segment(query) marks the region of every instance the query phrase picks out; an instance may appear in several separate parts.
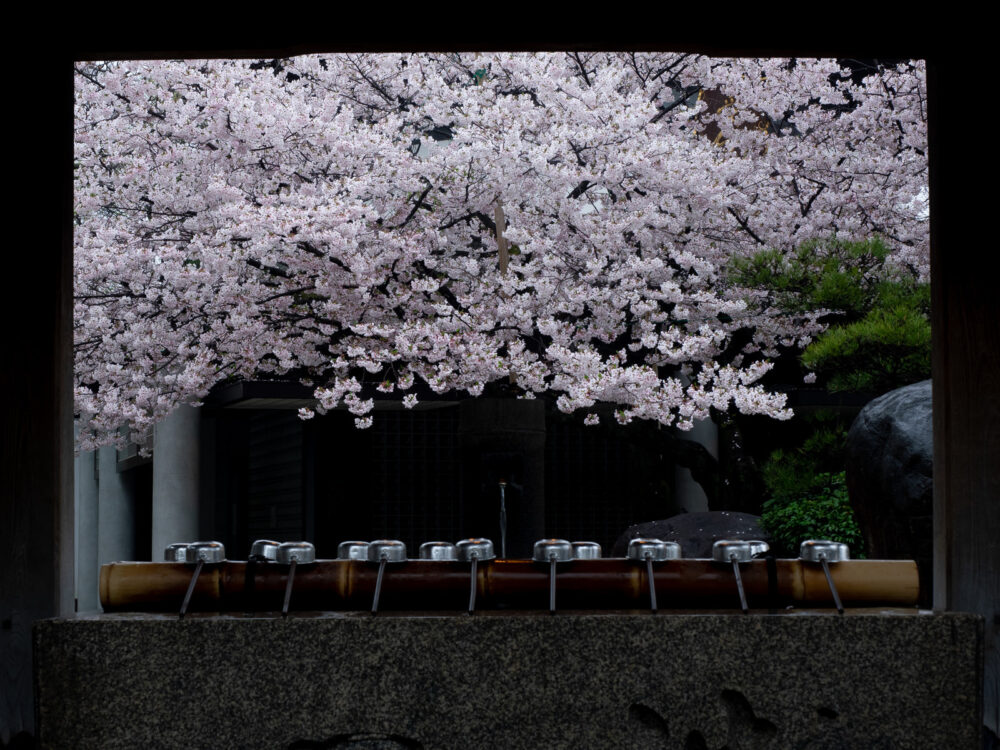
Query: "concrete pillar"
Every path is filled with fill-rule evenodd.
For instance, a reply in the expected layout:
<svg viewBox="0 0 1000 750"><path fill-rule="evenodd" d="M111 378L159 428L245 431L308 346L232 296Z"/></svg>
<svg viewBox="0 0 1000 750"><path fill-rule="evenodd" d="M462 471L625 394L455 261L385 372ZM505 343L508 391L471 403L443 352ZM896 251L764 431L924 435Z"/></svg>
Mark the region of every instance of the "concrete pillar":
<svg viewBox="0 0 1000 750"><path fill-rule="evenodd" d="M700 484L693 479L690 469L676 465L675 472L675 503L678 508L683 508L688 512L703 512L709 510L708 499L706 494ZM710 454L717 459L719 455L718 444L718 427L710 418L694 422L693 428L686 432L678 432L678 436L685 439L694 441L703 445Z"/></svg>
<svg viewBox="0 0 1000 750"><path fill-rule="evenodd" d="M200 413L197 408L185 405L177 409L155 427L153 449L152 530L152 555L157 559L168 544L180 541L197 541L199 536L199 429Z"/></svg>
<svg viewBox="0 0 1000 750"><path fill-rule="evenodd" d="M99 509L98 549L99 564L103 565L110 562L135 559L134 520L134 499L129 485L122 474L118 472L118 459L116 447L107 446L99 450L99 474L100 478L98 499Z"/></svg>
<svg viewBox="0 0 1000 750"><path fill-rule="evenodd" d="M97 452L90 451L81 453L74 460L74 480L76 556L76 609L80 612L93 612L99 610L99 585L98 581L99 563L98 543L99 525L99 469L97 459Z"/></svg>

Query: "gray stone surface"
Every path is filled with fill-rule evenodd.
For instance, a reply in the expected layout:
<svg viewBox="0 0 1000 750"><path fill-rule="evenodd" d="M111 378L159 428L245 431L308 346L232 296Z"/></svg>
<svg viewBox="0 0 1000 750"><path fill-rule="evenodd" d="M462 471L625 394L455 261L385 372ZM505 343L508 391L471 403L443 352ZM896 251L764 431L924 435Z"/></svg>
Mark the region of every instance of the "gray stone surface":
<svg viewBox="0 0 1000 750"><path fill-rule="evenodd" d="M59 748L457 748L575 748L778 749L799 748L975 748L979 738L982 619L972 615L918 613L914 610L857 610L841 616L800 612L775 615L676 614L653 616L647 613L384 616L350 613L272 619L214 616L104 615L38 622L34 630L40 746Z"/></svg>
<svg viewBox="0 0 1000 750"><path fill-rule="evenodd" d="M611 552L611 557L624 557L630 540L642 537L680 542L684 557L710 558L713 542L720 539L756 539L769 540L768 534L759 526L759 517L751 514L731 511L683 513L666 519L640 523L628 527L618 539Z"/></svg>
<svg viewBox="0 0 1000 750"><path fill-rule="evenodd" d="M933 452L931 380L926 380L885 394L868 403L857 416L850 429L846 445L846 467L849 496L865 537L869 557L884 559L913 559L917 562L926 606L930 603L933 536L932 524Z"/></svg>

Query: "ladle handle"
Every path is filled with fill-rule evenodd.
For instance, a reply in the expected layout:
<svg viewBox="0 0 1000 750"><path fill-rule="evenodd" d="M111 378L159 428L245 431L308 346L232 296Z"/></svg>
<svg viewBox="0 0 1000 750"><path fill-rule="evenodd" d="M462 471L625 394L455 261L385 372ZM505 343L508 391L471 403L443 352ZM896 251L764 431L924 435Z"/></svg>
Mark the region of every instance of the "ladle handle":
<svg viewBox="0 0 1000 750"><path fill-rule="evenodd" d="M837 610L840 615L844 614L844 609L840 598L830 572L828 562L825 555L820 555L820 561L830 589Z"/></svg>
<svg viewBox="0 0 1000 750"><path fill-rule="evenodd" d="M187 589L179 612L179 617L184 618L194 591L198 578L204 565L204 560L199 560L197 564Z"/></svg>
<svg viewBox="0 0 1000 750"><path fill-rule="evenodd" d="M284 599L282 610L282 616L287 617L293 585L294 578L297 562L295 559L291 559L289 566L289 570Z"/></svg>
<svg viewBox="0 0 1000 750"><path fill-rule="evenodd" d="M736 580L742 611L746 615L749 610L745 594L738 562L735 555L731 555L730 558L733 568L734 574Z"/></svg>
<svg viewBox="0 0 1000 750"><path fill-rule="evenodd" d="M550 606L549 608L550 614L555 614L556 610L556 568L557 564L555 555L550 555Z"/></svg>
<svg viewBox="0 0 1000 750"><path fill-rule="evenodd" d="M649 584L650 594L651 610L654 615L657 611L657 602L654 577L653 572L652 557L647 553L645 557L647 569L647 576Z"/></svg>
<svg viewBox="0 0 1000 750"><path fill-rule="evenodd" d="M474 554L471 558L470 579L470 595L468 608L468 612L471 616L474 613L475 609L477 589L477 570L478 556Z"/></svg>
<svg viewBox="0 0 1000 750"><path fill-rule="evenodd" d="M374 594L372 607L371 611L372 615L376 615L378 610L380 596L384 573L387 561L387 557L383 555L380 561Z"/></svg>

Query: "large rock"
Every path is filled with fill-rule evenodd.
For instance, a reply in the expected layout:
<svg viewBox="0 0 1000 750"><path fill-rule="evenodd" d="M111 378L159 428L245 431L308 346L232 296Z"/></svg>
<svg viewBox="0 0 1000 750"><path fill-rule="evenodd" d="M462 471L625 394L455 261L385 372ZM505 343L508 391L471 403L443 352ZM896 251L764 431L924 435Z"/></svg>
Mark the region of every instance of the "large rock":
<svg viewBox="0 0 1000 750"><path fill-rule="evenodd" d="M769 537L759 524L760 517L746 513L727 511L685 513L665 519L640 523L628 527L615 543L611 553L611 557L624 557L630 540L637 538L655 538L681 543L683 557L710 558L713 543L720 539L761 539L769 542Z"/></svg>
<svg viewBox="0 0 1000 750"><path fill-rule="evenodd" d="M931 380L927 380L886 393L867 404L854 421L848 435L846 449L846 466L849 497L867 543L869 557L889 559L916 559L921 577L922 603L930 603L932 540L932 465L933 453Z"/></svg>

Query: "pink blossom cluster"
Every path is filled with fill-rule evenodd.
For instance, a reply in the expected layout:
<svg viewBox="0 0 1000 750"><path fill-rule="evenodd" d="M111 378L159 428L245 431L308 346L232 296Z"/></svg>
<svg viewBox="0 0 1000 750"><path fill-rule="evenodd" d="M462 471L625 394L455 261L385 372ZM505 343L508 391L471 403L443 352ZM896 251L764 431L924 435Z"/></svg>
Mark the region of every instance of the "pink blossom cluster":
<svg viewBox="0 0 1000 750"><path fill-rule="evenodd" d="M879 70L857 84L831 60L717 59L687 54L512 54L340 54L305 56L266 65L242 60L77 63L75 142L75 312L76 402L83 449L114 440L123 423L141 433L181 403L196 403L222 380L294 376L316 387L317 412L346 407L361 428L371 425L374 393L406 392L418 381L434 392L480 395L490 382L508 382L523 398L551 394L563 412L581 411L596 425L595 404L613 403L618 420L648 419L685 428L714 408L787 418L783 395L767 392L759 383L779 345L803 345L820 329L819 314L793 321L751 303L754 293L726 282L728 260L765 248L791 250L807 239L832 235L855 240L879 233L890 245L897 261L926 274L928 253L925 82L921 63ZM712 112L699 92L721 92L726 104ZM413 393L400 396L408 409L418 402Z"/></svg>

